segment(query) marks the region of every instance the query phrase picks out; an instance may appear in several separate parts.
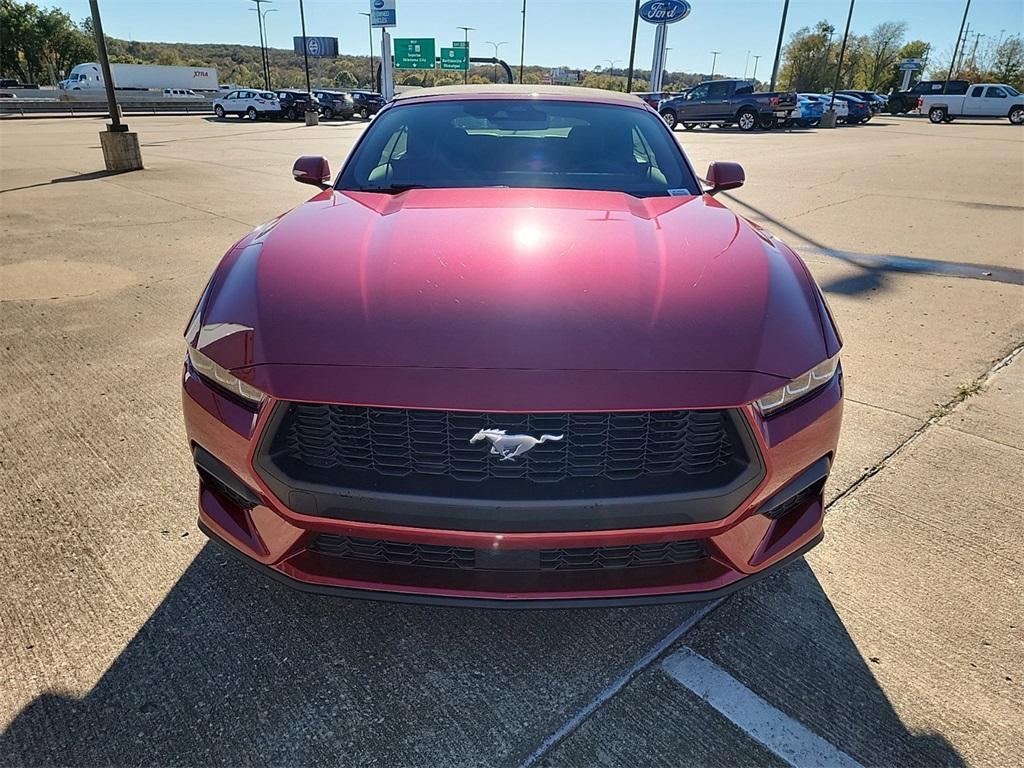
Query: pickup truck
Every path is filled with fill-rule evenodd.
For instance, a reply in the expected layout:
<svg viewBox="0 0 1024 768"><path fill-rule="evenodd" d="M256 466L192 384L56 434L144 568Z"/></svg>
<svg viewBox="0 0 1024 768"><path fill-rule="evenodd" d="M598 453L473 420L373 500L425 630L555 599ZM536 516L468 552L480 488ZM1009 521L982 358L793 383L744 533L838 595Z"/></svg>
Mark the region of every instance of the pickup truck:
<svg viewBox="0 0 1024 768"><path fill-rule="evenodd" d="M759 126L766 129L785 124L797 108L797 94L793 92L754 92L754 82L743 80L714 80L701 83L677 97L661 102L659 112L672 130L680 124L686 129L691 129L697 125L706 123L735 124L743 131L750 131Z"/></svg>
<svg viewBox="0 0 1024 768"><path fill-rule="evenodd" d="M952 122L956 117L975 118L1007 118L1012 125L1024 125L1024 95L1008 84L972 84L964 95L939 94L935 95L924 95L918 98L918 110L923 114L927 114L931 122L936 124Z"/></svg>
<svg viewBox="0 0 1024 768"><path fill-rule="evenodd" d="M950 81L921 81L908 90L900 91L895 91L889 94L887 106L890 113L895 114L904 114L916 108L919 97L925 95L934 95L943 94L962 95L966 93L970 83L964 80L952 80Z"/></svg>

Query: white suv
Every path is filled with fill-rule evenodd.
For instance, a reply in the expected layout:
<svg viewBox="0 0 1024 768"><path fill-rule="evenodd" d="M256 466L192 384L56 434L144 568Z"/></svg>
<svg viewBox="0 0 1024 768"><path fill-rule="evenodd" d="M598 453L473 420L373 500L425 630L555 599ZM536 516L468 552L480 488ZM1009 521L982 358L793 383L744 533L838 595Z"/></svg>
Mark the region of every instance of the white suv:
<svg viewBox="0 0 1024 768"><path fill-rule="evenodd" d="M240 89L231 91L225 95L214 100L213 107L215 114L222 119L225 115L233 114L242 117L248 116L252 121L262 117L278 117L281 113L281 106L276 94L266 91Z"/></svg>

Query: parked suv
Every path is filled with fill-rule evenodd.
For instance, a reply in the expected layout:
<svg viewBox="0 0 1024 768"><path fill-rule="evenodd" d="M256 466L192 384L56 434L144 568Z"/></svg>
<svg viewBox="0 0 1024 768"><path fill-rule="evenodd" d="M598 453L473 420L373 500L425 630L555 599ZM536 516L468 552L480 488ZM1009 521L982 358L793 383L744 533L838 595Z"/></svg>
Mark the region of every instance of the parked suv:
<svg viewBox="0 0 1024 768"><path fill-rule="evenodd" d="M352 97L347 93L331 90L314 90L313 94L320 104L320 111L325 120L336 117L347 120L354 116L354 105Z"/></svg>
<svg viewBox="0 0 1024 768"><path fill-rule="evenodd" d="M279 90L276 94L280 102L282 113L287 120L297 120L302 118L307 109L308 93L304 91L293 89ZM320 106L319 102L315 96L313 96L313 103L309 105L312 110L318 111Z"/></svg>
<svg viewBox="0 0 1024 768"><path fill-rule="evenodd" d="M277 96L272 92L242 89L231 91L213 101L213 111L220 118L230 115L247 116L253 120L263 117L275 118L281 115L282 108Z"/></svg>
<svg viewBox="0 0 1024 768"><path fill-rule="evenodd" d="M919 96L944 94L949 95L965 95L970 84L965 80L952 80L947 83L943 81L921 81L908 90L904 91L896 91L890 94L888 100L889 113L896 114L906 113L917 108Z"/></svg>
<svg viewBox="0 0 1024 768"><path fill-rule="evenodd" d="M792 92L754 92L754 82L742 80L715 80L702 83L679 96L661 102L659 112L672 129L680 123L686 130L705 123L736 124L742 131L749 131L759 126L766 129L788 122L793 111L797 109L797 94Z"/></svg>
<svg viewBox="0 0 1024 768"><path fill-rule="evenodd" d="M352 91L351 94L354 104L355 110L363 119L367 119L372 115L376 114L384 105L385 102L383 96L379 93L371 91Z"/></svg>

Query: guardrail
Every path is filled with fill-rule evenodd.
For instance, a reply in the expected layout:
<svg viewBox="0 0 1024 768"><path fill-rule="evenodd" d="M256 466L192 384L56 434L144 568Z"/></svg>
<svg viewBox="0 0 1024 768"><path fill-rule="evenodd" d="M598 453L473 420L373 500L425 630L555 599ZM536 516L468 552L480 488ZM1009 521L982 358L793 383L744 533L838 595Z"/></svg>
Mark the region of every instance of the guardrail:
<svg viewBox="0 0 1024 768"><path fill-rule="evenodd" d="M109 117L107 101L64 101L14 98L12 99L0 99L0 115L4 116ZM118 102L123 115L170 114L212 114L210 101L201 100L159 101L124 101Z"/></svg>

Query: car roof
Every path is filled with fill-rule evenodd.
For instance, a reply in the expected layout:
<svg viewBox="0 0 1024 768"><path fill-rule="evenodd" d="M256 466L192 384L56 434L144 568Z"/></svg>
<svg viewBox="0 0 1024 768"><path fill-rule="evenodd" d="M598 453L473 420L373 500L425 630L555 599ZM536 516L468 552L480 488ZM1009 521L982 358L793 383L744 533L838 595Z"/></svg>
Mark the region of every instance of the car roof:
<svg viewBox="0 0 1024 768"><path fill-rule="evenodd" d="M636 94L583 87L548 85L473 84L475 85L457 85L408 90L396 95L394 101L415 101L435 99L459 100L463 99L498 98L525 99L543 97L559 100L586 101L597 103L615 104L637 108L646 109L646 105Z"/></svg>

